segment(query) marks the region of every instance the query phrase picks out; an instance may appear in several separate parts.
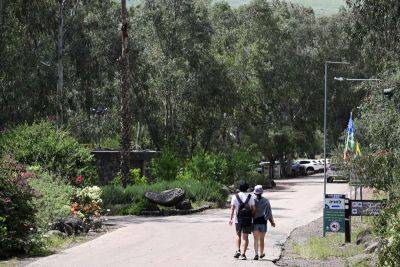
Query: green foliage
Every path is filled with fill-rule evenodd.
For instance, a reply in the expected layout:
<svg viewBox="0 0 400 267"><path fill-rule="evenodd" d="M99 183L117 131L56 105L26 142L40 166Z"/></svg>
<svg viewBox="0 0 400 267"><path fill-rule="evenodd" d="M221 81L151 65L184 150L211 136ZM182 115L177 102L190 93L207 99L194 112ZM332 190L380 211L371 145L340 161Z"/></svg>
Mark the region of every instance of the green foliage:
<svg viewBox="0 0 400 267"><path fill-rule="evenodd" d="M52 223L59 219L64 219L71 214L70 207L71 201L75 191L74 187L65 183L65 181L46 172L40 172L35 175L35 177L29 181L29 185L34 189L37 195L32 201L33 204L37 211L35 215L38 229L38 231L42 233L49 229Z"/></svg>
<svg viewBox="0 0 400 267"><path fill-rule="evenodd" d="M229 184L233 184L236 181L243 179L247 179L249 173L252 173L257 167L257 163L261 157L257 152L254 146L250 146L247 148L238 148L234 147L231 151L228 151L226 158L227 165L227 169L226 174Z"/></svg>
<svg viewBox="0 0 400 267"><path fill-rule="evenodd" d="M137 202L132 204L125 208L121 209L118 213L121 215L139 215L144 211L145 211L149 203L147 199L146 198L142 198Z"/></svg>
<svg viewBox="0 0 400 267"><path fill-rule="evenodd" d="M194 179L202 181L206 180L210 180L217 181L221 183L226 183L228 179L227 178L227 169L228 165L224 157L218 154L213 154L202 150L198 150L188 161L180 176L181 179Z"/></svg>
<svg viewBox="0 0 400 267"><path fill-rule="evenodd" d="M379 262L381 266L400 266L400 257L399 253L400 249L400 195L398 191L391 193L391 197L387 203L383 213L375 221L375 228L378 234L386 240L383 243L382 247L379 252Z"/></svg>
<svg viewBox="0 0 400 267"><path fill-rule="evenodd" d="M181 188L185 190L187 199L188 198L193 202L200 201L215 202L213 203L223 204L226 200L228 196L226 192L222 190L220 183L209 180L178 180L174 181L163 181L148 185L131 185L124 189L124 188L111 185L105 186L102 189L103 192L102 197L105 208L115 204L127 204L136 203L142 200L146 191L152 191L159 192L174 188Z"/></svg>
<svg viewBox="0 0 400 267"><path fill-rule="evenodd" d="M147 184L147 177L145 176L141 176L141 170L138 168L134 168L136 169L131 169L129 175L129 179L128 184L139 185L143 184ZM112 184L115 186L122 186L122 179L121 174L122 173L118 172L117 176L113 179Z"/></svg>
<svg viewBox="0 0 400 267"><path fill-rule="evenodd" d="M180 160L177 154L171 148L167 147L165 147L162 151L160 157L156 159L153 160L151 166L152 175L161 181L170 181L176 179L180 166Z"/></svg>
<svg viewBox="0 0 400 267"><path fill-rule="evenodd" d="M7 131L4 136L0 138L0 146L3 153L13 155L17 161L29 165L39 164L47 170L57 174L62 177L67 177L70 181L75 182L75 178L79 175L83 175L86 183L94 182L96 178L96 173L92 164L92 156L89 150L80 144L65 131L55 129L54 125L49 122L42 121L31 125L24 124Z"/></svg>
<svg viewBox="0 0 400 267"><path fill-rule="evenodd" d="M34 175L28 171L21 165L8 157L0 159L0 244L0 258L8 257L12 255L27 252L31 248L35 230L36 232L35 215L36 210L32 201L34 198L34 192L27 182Z"/></svg>

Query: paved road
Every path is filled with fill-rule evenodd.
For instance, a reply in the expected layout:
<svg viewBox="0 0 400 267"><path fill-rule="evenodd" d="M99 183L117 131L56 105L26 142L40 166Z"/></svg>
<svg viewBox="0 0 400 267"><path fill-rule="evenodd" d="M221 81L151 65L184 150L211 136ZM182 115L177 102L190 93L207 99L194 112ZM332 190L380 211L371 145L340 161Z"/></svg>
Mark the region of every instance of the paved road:
<svg viewBox="0 0 400 267"><path fill-rule="evenodd" d="M111 219L124 226L116 230L91 241L69 249L61 253L44 258L34 262L30 266L171 266L242 266L253 265L274 266L271 260L278 258L281 251L280 246L286 239L293 229L308 223L322 216L322 201L323 179L321 175L316 175L311 177L278 181L276 189L263 193L266 197L270 199L277 227L270 230L267 235L266 248L267 260L257 262L252 260L244 261L233 259L234 248L234 228L228 225L229 210L209 210L200 214L157 218L129 217L115 217ZM348 184L328 184L328 193L348 193ZM247 254L249 259L254 256L252 248Z"/></svg>

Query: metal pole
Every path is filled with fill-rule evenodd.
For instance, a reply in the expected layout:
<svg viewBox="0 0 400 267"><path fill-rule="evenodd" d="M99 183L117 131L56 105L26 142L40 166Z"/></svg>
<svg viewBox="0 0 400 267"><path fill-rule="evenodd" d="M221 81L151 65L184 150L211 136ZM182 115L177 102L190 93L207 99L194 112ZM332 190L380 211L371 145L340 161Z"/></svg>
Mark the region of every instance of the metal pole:
<svg viewBox="0 0 400 267"><path fill-rule="evenodd" d="M326 169L326 149L327 125L327 92L328 66L328 62L325 62L325 72L324 91L324 184L323 203L323 214L324 222L323 224L325 223L325 205L326 187L327 178ZM323 225L323 238L324 237L326 236L325 225Z"/></svg>

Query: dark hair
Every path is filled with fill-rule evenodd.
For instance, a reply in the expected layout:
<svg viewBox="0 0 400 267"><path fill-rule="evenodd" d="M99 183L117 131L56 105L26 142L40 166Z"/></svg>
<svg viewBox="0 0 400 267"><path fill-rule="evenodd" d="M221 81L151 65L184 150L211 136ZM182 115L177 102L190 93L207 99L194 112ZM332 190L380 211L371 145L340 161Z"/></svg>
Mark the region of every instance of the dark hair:
<svg viewBox="0 0 400 267"><path fill-rule="evenodd" d="M246 182L247 181L241 180L239 182L239 190L242 192L246 192L248 190L249 186Z"/></svg>

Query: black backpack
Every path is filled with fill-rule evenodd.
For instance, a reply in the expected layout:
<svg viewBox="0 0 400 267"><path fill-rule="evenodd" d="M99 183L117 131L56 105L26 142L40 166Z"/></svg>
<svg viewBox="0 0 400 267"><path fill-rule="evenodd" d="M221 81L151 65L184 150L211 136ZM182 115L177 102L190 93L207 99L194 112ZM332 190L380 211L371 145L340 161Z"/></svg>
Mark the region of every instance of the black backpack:
<svg viewBox="0 0 400 267"><path fill-rule="evenodd" d="M239 206L237 214L238 223L242 226L244 227L246 226L250 226L252 223L252 211L250 206L248 203L251 197L250 193L247 197L245 202L243 202L240 198L238 194L235 194L236 197L239 203Z"/></svg>

